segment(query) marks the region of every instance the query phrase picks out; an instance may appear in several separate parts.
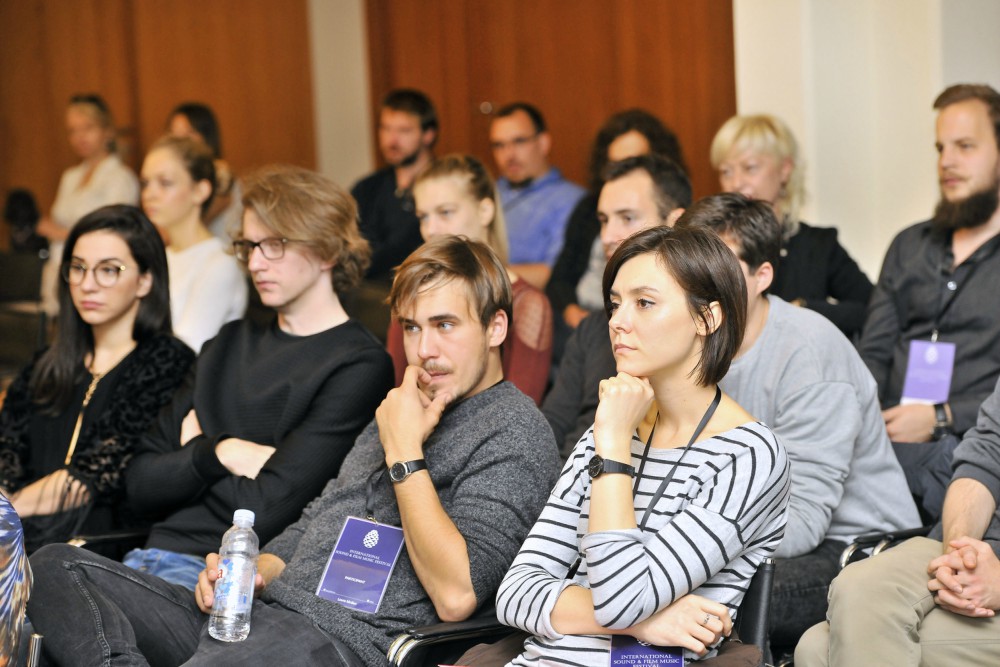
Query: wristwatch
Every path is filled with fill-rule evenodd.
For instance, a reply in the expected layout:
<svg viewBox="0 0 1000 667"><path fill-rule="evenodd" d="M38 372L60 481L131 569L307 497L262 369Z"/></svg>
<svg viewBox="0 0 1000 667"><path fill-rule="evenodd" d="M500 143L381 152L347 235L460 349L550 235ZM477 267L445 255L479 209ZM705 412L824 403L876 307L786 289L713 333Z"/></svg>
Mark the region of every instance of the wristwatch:
<svg viewBox="0 0 1000 667"><path fill-rule="evenodd" d="M424 459L418 459L405 462L395 462L389 469L389 476L392 482L397 483L404 481L411 474L420 470L427 470L427 465Z"/></svg>
<svg viewBox="0 0 1000 667"><path fill-rule="evenodd" d="M932 436L935 440L939 440L945 436L953 434L954 432L946 410L945 404L941 403L934 404L935 416L935 424L933 429Z"/></svg>
<svg viewBox="0 0 1000 667"><path fill-rule="evenodd" d="M591 478L595 478L606 473L614 473L627 474L631 477L635 476L635 469L633 466L616 461L606 459L595 453L590 460L587 467Z"/></svg>

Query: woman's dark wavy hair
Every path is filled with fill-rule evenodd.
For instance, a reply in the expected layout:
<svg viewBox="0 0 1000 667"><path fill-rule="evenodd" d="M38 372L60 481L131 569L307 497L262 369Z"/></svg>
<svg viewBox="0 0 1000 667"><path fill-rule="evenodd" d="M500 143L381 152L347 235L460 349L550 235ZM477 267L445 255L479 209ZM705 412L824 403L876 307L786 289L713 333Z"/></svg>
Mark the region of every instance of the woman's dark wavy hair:
<svg viewBox="0 0 1000 667"><path fill-rule="evenodd" d="M215 114L209 106L199 102L187 102L179 105L172 110L168 118L168 122L176 116L181 115L185 117L193 128L201 135L205 143L212 151L216 159L222 158L221 132Z"/></svg>
<svg viewBox="0 0 1000 667"><path fill-rule="evenodd" d="M723 321L704 340L700 359L693 371L700 386L710 386L718 383L725 375L742 343L747 313L747 294L744 276L735 256L715 232L705 227L656 226L633 234L621 244L607 263L603 279L603 288L606 313L611 316L610 291L619 270L629 259L646 254L653 254L659 264L677 283L686 294L690 314L710 329L710 306L714 301L719 303Z"/></svg>
<svg viewBox="0 0 1000 667"><path fill-rule="evenodd" d="M665 156L673 160L686 172L688 171L678 137L654 115L642 109L634 108L616 113L609 118L598 132L592 149L590 165L590 185L592 192L599 192L604 182L603 175L608 162L608 150L612 142L619 137L631 131L635 131L643 135L649 144L651 153Z"/></svg>
<svg viewBox="0 0 1000 667"><path fill-rule="evenodd" d="M125 241L141 273L151 273L152 281L150 292L141 300L133 327L133 339L138 343L158 334L170 334L172 330L167 262L163 242L157 230L141 210L133 206L113 205L98 209L80 219L70 232L63 249L62 264L70 263L77 242L83 235L98 231L111 231ZM36 403L45 406L47 412L57 414L66 408L73 395L74 387L85 375L84 358L95 349L91 327L83 321L73 303L68 283L60 279L58 288L59 310L53 344L39 358L31 378L30 387Z"/></svg>

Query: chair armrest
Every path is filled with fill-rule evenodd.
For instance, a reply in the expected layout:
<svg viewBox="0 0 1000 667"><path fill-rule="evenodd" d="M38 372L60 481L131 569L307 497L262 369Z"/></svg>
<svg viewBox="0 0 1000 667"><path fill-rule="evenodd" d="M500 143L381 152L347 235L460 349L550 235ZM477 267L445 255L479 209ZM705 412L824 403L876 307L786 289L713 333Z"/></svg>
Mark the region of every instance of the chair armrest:
<svg viewBox="0 0 1000 667"><path fill-rule="evenodd" d="M141 546L149 535L149 529L144 530L131 530L115 531L105 534L83 535L74 536L66 542L70 545L89 549L100 546L111 545L120 545L122 549L126 549L131 546Z"/></svg>
<svg viewBox="0 0 1000 667"><path fill-rule="evenodd" d="M913 537L927 535L933 527L928 525L907 529L892 531L868 533L857 537L854 542L847 546L842 553L839 560L840 570L852 563L867 557L863 550L872 548L872 555L876 555L885 549L897 543Z"/></svg>
<svg viewBox="0 0 1000 667"><path fill-rule="evenodd" d="M508 626L500 624L492 610L488 613L464 621L440 623L408 629L393 641L387 654L390 664L399 667L422 664L419 660L420 654L430 646L466 640L482 639L486 640L509 634L513 630Z"/></svg>

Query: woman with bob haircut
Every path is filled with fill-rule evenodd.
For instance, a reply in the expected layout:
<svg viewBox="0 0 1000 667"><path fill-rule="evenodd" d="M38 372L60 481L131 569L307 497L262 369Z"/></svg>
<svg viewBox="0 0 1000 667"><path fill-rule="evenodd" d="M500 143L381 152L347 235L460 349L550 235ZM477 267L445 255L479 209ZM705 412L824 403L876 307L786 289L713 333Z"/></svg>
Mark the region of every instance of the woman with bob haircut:
<svg viewBox="0 0 1000 667"><path fill-rule="evenodd" d="M530 633L523 650L510 664L609 664L609 652L629 637L657 646L683 647L688 660L712 656L717 642L730 632L732 618L758 565L775 550L783 534L790 481L786 453L771 431L752 417L717 387L742 342L747 298L743 275L733 253L709 230L658 226L638 233L626 240L610 258L603 281L611 342L618 369L617 376L602 381L594 426L577 443L542 513L499 589L496 610L501 621Z"/></svg>
<svg viewBox="0 0 1000 667"><path fill-rule="evenodd" d="M832 321L851 339L861 332L873 285L838 241L836 229L811 226L801 221L799 215L805 196L804 167L795 138L787 126L777 116L763 115L733 116L719 129L713 140L710 151L710 162L718 172L722 191L739 193L769 203L783 228L781 258L770 292L790 303L817 311Z"/></svg>
<svg viewBox="0 0 1000 667"><path fill-rule="evenodd" d="M81 217L102 206L117 204L136 205L139 200L139 185L136 176L117 154L116 131L110 108L102 97L96 94L74 94L70 99L66 111L66 126L69 142L80 163L68 169L62 174L50 216L40 219L37 232L50 241L50 257L43 276L42 292L43 304L47 313L54 317L58 307L59 263L64 242L70 230Z"/></svg>
<svg viewBox="0 0 1000 667"><path fill-rule="evenodd" d="M29 552L48 542L63 541L80 531L101 532L133 523L123 503L125 471L140 437L180 385L195 357L192 351L172 335L167 268L163 245L157 230L141 211L129 205L103 207L82 218L72 229L65 244L61 260L60 306L54 343L20 374L9 390L0 415L0 486L10 497L22 520Z"/></svg>
<svg viewBox="0 0 1000 667"><path fill-rule="evenodd" d="M196 351L226 323L243 317L246 310L248 291L246 277L227 246L210 232L204 223L204 216L213 201L216 177L212 153L201 141L189 138L166 136L157 141L147 154L141 169L142 203L145 212L166 237L170 285L172 318L176 335Z"/></svg>
<svg viewBox="0 0 1000 667"><path fill-rule="evenodd" d="M508 242L503 212L494 182L484 165L472 156L453 154L435 160L416 177L412 188L421 235L427 241L449 235L456 235L487 244L506 266L508 259ZM502 345L503 376L540 405L548 382L552 347L552 312L546 295L508 268L507 272L513 288L513 316L507 336ZM393 357L397 385L402 381L407 362L403 344L402 326L393 319L387 333L387 348Z"/></svg>

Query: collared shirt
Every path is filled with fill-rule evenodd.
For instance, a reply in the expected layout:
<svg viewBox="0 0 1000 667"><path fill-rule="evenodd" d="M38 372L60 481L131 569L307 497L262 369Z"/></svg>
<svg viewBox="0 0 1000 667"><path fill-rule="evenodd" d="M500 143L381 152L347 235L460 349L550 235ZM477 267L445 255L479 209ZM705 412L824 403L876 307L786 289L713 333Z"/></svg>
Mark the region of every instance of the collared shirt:
<svg viewBox="0 0 1000 667"><path fill-rule="evenodd" d="M510 249L510 264L543 263L551 267L554 263L562 246L566 226L573 208L586 192L582 188L566 180L558 169L553 168L524 188L514 189L506 178L498 180L498 191L500 195L507 227Z"/></svg>
<svg viewBox="0 0 1000 667"><path fill-rule="evenodd" d="M936 230L929 220L905 229L894 239L887 253L879 280L873 294L859 347L860 354L876 379L883 409L899 404L907 369L910 341L930 340L936 328L939 340L956 344L955 364L949 396L955 430L960 434L974 425L980 404L990 395L1000 375L1000 235L988 240L958 267L954 267L950 233Z"/></svg>

